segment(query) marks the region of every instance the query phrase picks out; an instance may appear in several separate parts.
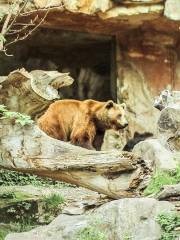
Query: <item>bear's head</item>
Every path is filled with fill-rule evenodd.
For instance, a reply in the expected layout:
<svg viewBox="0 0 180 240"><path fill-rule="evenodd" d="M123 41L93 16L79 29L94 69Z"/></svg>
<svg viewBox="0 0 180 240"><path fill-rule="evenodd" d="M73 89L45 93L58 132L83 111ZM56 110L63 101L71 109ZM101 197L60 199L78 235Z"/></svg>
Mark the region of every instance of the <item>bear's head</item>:
<svg viewBox="0 0 180 240"><path fill-rule="evenodd" d="M126 107L125 103L119 104L114 103L112 100L108 100L110 101L105 102L101 108L99 110L97 114L98 121L100 128L105 129L110 129L119 130L125 128L128 124L128 122L126 118Z"/></svg>

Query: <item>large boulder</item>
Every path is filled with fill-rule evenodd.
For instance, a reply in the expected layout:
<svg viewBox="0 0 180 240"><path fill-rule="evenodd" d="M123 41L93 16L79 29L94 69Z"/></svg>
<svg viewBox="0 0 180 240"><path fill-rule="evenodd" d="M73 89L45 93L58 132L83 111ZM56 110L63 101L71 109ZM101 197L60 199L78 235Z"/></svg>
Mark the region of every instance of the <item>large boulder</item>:
<svg viewBox="0 0 180 240"><path fill-rule="evenodd" d="M161 229L159 225L156 220L156 218L160 213L165 212L169 212L174 210L174 206L170 203L165 201L160 202L154 199L148 198L134 198L130 199L123 199L110 202L105 204L87 216L88 215L73 216L69 216L64 214L60 215L53 221L49 225L40 227L34 229L29 232L9 234L4 240L45 240L43 239L50 240L72 240L77 239L78 232L85 228L91 228L92 224L95 232L96 228L98 229L99 233L106 234L107 239L124 240L122 239L144 240L156 240L160 239L161 235Z"/></svg>
<svg viewBox="0 0 180 240"><path fill-rule="evenodd" d="M148 139L138 144L134 147L133 152L141 156L144 160L148 162L153 169L168 170L172 170L176 168L177 163L180 163L180 154L179 156L180 148L180 92L176 91L171 94L169 91L165 90L164 92L169 94L159 97L164 97L164 99L158 98L165 101L159 101L162 108L159 119L157 125L158 132L157 135L157 139Z"/></svg>
<svg viewBox="0 0 180 240"><path fill-rule="evenodd" d="M178 20L179 22L180 18L180 1L178 0L166 0L165 4L164 15L168 18L172 20Z"/></svg>
<svg viewBox="0 0 180 240"><path fill-rule="evenodd" d="M169 170L175 170L176 166L176 163L174 159L174 154L170 151L167 150L161 143L158 139L148 139L146 140L141 142L136 145L135 146L133 150L134 153L140 156L146 161L147 161L152 169Z"/></svg>
<svg viewBox="0 0 180 240"><path fill-rule="evenodd" d="M180 151L180 104L176 104L167 107L161 111L161 113L158 123L159 139L161 140L162 144L169 148L170 150L175 151Z"/></svg>

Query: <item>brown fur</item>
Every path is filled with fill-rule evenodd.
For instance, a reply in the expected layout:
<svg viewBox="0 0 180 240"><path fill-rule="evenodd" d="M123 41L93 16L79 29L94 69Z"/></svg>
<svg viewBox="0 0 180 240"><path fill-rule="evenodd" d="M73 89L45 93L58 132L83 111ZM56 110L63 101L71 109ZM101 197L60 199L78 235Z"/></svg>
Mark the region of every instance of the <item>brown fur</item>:
<svg viewBox="0 0 180 240"><path fill-rule="evenodd" d="M38 121L39 127L47 134L52 137L64 141L71 141L72 144L81 146L89 149L93 149L93 145L99 150L101 146L104 133L106 129L113 129L118 130L127 126L127 122L125 116L124 104L120 105L116 104L111 100L107 102L102 102L91 100L80 101L76 100L59 100L50 105L48 109L43 116L42 115Z"/></svg>

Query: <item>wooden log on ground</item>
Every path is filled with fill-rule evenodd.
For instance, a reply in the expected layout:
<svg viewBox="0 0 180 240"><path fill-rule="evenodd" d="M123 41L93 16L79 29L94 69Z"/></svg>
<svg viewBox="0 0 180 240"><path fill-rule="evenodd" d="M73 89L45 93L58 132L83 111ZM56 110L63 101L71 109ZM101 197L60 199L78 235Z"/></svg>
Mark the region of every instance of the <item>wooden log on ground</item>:
<svg viewBox="0 0 180 240"><path fill-rule="evenodd" d="M28 173L32 173L41 176L63 181L87 188L107 195L112 198L131 197L138 196L145 185L151 173L151 171L143 160L131 153L115 151L106 151L98 152L77 147L65 142L54 139L51 138L41 131L36 125L32 125L23 127L8 120L0 120L0 167L7 169Z"/></svg>

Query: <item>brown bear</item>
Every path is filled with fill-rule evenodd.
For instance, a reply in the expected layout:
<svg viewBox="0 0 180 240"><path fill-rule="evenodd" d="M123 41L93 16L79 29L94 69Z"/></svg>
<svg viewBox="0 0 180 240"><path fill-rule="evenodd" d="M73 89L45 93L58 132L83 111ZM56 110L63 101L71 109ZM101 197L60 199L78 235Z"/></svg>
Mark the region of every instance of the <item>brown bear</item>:
<svg viewBox="0 0 180 240"><path fill-rule="evenodd" d="M100 150L103 140L105 130L110 129L119 130L125 128L128 124L125 115L125 104L117 104L110 100L106 102L94 101L96 100L88 100L83 101L73 100L60 100L55 102L50 105L45 114L40 117L38 121L38 126L48 135L54 138L64 141L69 141L73 144L89 149L93 149Z"/></svg>

